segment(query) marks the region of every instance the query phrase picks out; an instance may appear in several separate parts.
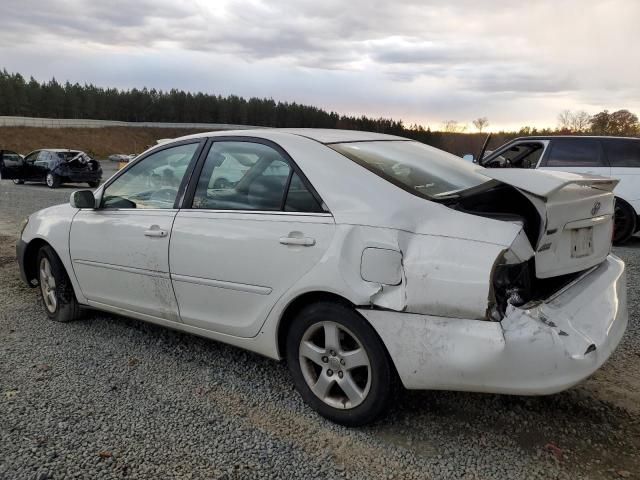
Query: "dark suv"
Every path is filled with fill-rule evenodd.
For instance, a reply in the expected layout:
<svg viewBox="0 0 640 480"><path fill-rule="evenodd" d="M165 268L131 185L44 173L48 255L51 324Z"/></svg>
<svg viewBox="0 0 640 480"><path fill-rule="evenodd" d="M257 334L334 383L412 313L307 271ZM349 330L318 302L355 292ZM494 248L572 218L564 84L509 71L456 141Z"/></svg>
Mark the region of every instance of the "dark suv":
<svg viewBox="0 0 640 480"><path fill-rule="evenodd" d="M102 177L102 169L99 162L82 151L63 149L44 149L31 152L23 159L17 154L3 149L0 161L0 178L7 179L13 179L14 183L21 184L26 181L45 182L49 188L56 188L65 182L80 183L87 182L92 189L99 185Z"/></svg>
<svg viewBox="0 0 640 480"><path fill-rule="evenodd" d="M640 209L640 138L578 136L519 137L503 145L484 157L480 164L487 168L535 168L545 170L553 170L600 175L615 178L621 180L614 190L616 201L614 243L619 244L626 242L640 227L638 216Z"/></svg>

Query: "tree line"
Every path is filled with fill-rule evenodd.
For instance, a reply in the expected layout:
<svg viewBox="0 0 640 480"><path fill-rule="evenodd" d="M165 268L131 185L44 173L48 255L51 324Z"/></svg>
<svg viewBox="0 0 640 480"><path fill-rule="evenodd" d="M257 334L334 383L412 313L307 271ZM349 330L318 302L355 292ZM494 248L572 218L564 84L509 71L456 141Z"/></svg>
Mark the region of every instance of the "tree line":
<svg viewBox="0 0 640 480"><path fill-rule="evenodd" d="M362 116L350 116L295 102L276 101L270 98L245 98L235 95L224 96L199 92L193 93L175 89L167 91L146 88L125 90L99 87L92 84L60 83L55 78L42 83L32 77L27 81L20 73L10 73L4 68L0 73L0 115L60 118L95 119L146 122L224 123L276 127L336 128L375 131L407 137L457 153L464 153L471 147L483 143L481 132L489 126L488 117L480 117L472 121L478 132L475 136L466 134L466 125L453 120L445 121L439 131L417 125L406 125L400 120ZM518 132L499 132L491 143L525 135L586 134L633 136L640 134L640 126L637 116L627 110L603 111L591 116L585 112L564 110L558 117L558 126L554 129L547 128L523 127ZM462 133L469 137L462 140Z"/></svg>

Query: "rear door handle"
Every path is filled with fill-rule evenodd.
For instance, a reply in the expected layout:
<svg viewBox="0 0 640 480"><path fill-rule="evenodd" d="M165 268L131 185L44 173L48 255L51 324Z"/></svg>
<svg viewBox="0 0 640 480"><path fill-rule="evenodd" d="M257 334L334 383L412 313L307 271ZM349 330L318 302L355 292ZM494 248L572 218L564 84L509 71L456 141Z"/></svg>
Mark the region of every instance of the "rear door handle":
<svg viewBox="0 0 640 480"><path fill-rule="evenodd" d="M308 237L295 237L288 236L279 238L279 242L284 245L312 246L315 245L315 239Z"/></svg>
<svg viewBox="0 0 640 480"><path fill-rule="evenodd" d="M149 229L144 231L144 235L150 237L166 237L168 233L166 230L162 230L158 225L152 225Z"/></svg>

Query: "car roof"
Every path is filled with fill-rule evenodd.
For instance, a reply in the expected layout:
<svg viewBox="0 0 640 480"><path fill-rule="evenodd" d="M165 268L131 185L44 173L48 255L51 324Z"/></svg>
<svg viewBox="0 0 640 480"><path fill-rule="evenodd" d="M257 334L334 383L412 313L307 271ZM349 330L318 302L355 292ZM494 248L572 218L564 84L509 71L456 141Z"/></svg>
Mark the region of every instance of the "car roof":
<svg viewBox="0 0 640 480"><path fill-rule="evenodd" d="M541 140L564 139L606 139L629 140L640 140L640 138L636 137L609 136L602 136L580 135L555 135L541 136L535 135L537 136L526 136L514 138L512 141L529 140Z"/></svg>
<svg viewBox="0 0 640 480"><path fill-rule="evenodd" d="M38 149L38 151L47 151L57 153L63 153L67 152L74 153L81 153L81 151L79 150L68 149L52 148L44 148L42 149Z"/></svg>
<svg viewBox="0 0 640 480"><path fill-rule="evenodd" d="M257 129L220 131L207 132L180 137L173 140L183 140L191 138L196 138L220 136L230 136L261 137L268 136L274 133L281 133L299 136L308 138L324 144L340 143L347 142L403 140L411 140L406 138L398 136L366 131L330 129L302 128L261 128Z"/></svg>

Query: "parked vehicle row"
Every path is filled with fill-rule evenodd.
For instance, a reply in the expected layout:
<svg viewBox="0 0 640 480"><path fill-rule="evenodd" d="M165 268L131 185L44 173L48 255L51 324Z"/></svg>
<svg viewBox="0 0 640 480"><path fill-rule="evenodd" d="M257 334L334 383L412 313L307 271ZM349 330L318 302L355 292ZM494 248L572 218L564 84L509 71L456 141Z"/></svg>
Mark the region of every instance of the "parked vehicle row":
<svg viewBox="0 0 640 480"><path fill-rule="evenodd" d="M99 162L93 159L86 153L78 150L60 149L40 149L30 153L24 158L19 154L6 150L0 150L0 179L12 179L15 184L22 184L26 182L44 182L50 188L56 188L65 183L88 183L90 187L95 188L100 184L102 177L102 169Z"/></svg>
<svg viewBox="0 0 640 480"><path fill-rule="evenodd" d="M74 191L69 204L52 207L31 215L24 224L16 250L23 281L39 288L46 313L55 321L78 319L82 306L118 313L235 345L277 359L286 359L294 383L304 400L322 415L347 426L371 422L388 407L397 381L409 389L440 389L537 395L559 392L583 380L603 365L619 343L627 325L625 266L611 251L616 180L565 172L483 168L432 147L399 137L366 132L306 129L259 129L248 131L203 133L172 140L146 151L95 191ZM114 237L127 246L127 254L113 244Z"/></svg>

